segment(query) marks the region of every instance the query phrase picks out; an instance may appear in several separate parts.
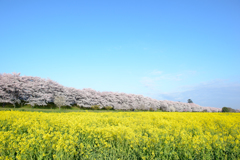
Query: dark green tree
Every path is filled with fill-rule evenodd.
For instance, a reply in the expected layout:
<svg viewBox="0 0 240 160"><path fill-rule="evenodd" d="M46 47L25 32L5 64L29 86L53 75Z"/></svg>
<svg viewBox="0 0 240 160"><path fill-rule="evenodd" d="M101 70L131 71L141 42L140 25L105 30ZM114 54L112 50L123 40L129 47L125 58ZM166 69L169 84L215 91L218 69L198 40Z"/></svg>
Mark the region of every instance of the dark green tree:
<svg viewBox="0 0 240 160"><path fill-rule="evenodd" d="M194 102L190 99L188 99L188 103L192 103Z"/></svg>
<svg viewBox="0 0 240 160"><path fill-rule="evenodd" d="M222 110L222 112L236 112L236 110L231 108L232 107L223 107Z"/></svg>
<svg viewBox="0 0 240 160"><path fill-rule="evenodd" d="M230 112L230 109L227 107L223 107L222 110L222 112Z"/></svg>

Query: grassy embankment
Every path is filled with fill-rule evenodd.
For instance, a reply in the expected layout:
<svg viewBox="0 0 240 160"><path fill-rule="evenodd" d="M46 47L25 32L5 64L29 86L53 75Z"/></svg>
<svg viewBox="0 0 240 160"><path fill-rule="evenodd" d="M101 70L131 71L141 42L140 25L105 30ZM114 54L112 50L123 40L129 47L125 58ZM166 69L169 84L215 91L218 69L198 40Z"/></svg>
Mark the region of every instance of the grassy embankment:
<svg viewBox="0 0 240 160"><path fill-rule="evenodd" d="M53 104L49 104L46 106L36 106L32 107L29 105L19 105L14 108L15 107L11 104L4 104L4 108L2 103L0 103L0 111L11 111L9 110L18 111L25 111L48 112L85 112L86 110L90 112L123 112L123 111L127 112L131 112L132 110L116 110L112 109L108 110L104 109L99 109L95 110L90 108L86 108L80 107L75 105L71 107L67 106L64 106L60 108L60 109ZM163 112L160 110L158 110L154 112ZM135 112L142 111L140 110L134 110Z"/></svg>

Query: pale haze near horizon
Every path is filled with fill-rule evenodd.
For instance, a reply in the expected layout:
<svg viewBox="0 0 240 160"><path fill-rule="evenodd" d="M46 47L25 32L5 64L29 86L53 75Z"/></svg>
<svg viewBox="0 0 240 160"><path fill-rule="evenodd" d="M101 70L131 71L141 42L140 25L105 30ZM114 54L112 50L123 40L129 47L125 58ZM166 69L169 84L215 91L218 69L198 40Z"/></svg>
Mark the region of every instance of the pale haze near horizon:
<svg viewBox="0 0 240 160"><path fill-rule="evenodd" d="M128 1L30 1L12 1L2 0L0 4L0 73L6 73L19 72L23 75L49 78L65 86L81 89L86 88L91 88L98 91L107 91L139 94L160 100L168 100L185 102L189 99L202 106L216 107L221 108L225 106L240 110L240 63L240 1L235 0L225 1Z"/></svg>

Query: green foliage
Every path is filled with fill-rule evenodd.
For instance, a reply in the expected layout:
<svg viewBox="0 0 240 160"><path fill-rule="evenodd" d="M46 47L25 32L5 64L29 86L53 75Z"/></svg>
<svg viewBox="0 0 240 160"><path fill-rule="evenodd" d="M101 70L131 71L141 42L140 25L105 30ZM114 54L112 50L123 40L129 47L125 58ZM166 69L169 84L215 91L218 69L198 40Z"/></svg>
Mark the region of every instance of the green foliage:
<svg viewBox="0 0 240 160"><path fill-rule="evenodd" d="M188 99L188 103L192 103L194 102L190 99Z"/></svg>
<svg viewBox="0 0 240 160"><path fill-rule="evenodd" d="M227 107L223 107L222 110L222 112L230 112L229 108Z"/></svg>
<svg viewBox="0 0 240 160"><path fill-rule="evenodd" d="M5 108L14 108L14 106L10 103L0 103L0 107Z"/></svg>
<svg viewBox="0 0 240 160"><path fill-rule="evenodd" d="M149 111L154 111L154 109L150 107Z"/></svg>
<svg viewBox="0 0 240 160"><path fill-rule="evenodd" d="M55 109L58 107L52 102L48 102L50 103L46 103L48 104L44 106L42 105L37 105L33 106L33 108L40 109Z"/></svg>
<svg viewBox="0 0 240 160"><path fill-rule="evenodd" d="M94 110L99 110L100 109L100 105L94 105L90 107Z"/></svg>
<svg viewBox="0 0 240 160"><path fill-rule="evenodd" d="M5 108L14 108L14 105L10 103L0 103L0 107ZM19 108L23 106L24 103L20 102L21 103L16 103L15 106L15 108Z"/></svg>
<svg viewBox="0 0 240 160"><path fill-rule="evenodd" d="M161 109L157 109L157 112L165 112Z"/></svg>
<svg viewBox="0 0 240 160"><path fill-rule="evenodd" d="M72 107L70 106L62 106L61 109L72 109Z"/></svg>
<svg viewBox="0 0 240 160"><path fill-rule="evenodd" d="M222 112L236 112L236 110L229 107L223 107L222 110Z"/></svg>
<svg viewBox="0 0 240 160"><path fill-rule="evenodd" d="M107 110L112 110L114 108L111 106L107 106L103 108Z"/></svg>

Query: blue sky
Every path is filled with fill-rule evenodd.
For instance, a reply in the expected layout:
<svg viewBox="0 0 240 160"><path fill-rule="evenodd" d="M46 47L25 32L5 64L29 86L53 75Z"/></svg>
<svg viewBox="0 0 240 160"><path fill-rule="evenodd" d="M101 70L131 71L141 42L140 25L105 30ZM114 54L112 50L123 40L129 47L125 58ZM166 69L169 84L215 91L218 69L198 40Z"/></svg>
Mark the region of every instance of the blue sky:
<svg viewBox="0 0 240 160"><path fill-rule="evenodd" d="M90 88L100 91L109 91L139 94L161 100L169 100L185 102L190 98L196 103L203 106L220 107L226 106L240 109L240 0L200 0L142 1L117 1L76 1L72 0L68 1L39 0L31 1L25 0L21 1L7 0L0 0L0 73L6 73L19 72L23 75L49 78L56 81L65 86L79 88Z"/></svg>

